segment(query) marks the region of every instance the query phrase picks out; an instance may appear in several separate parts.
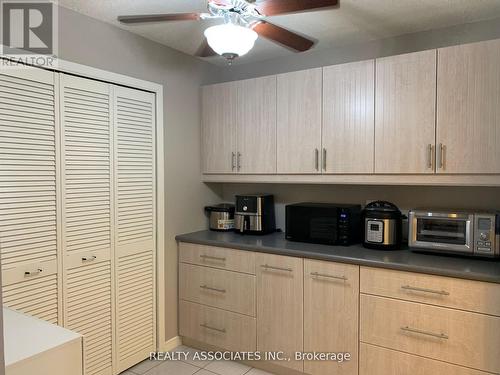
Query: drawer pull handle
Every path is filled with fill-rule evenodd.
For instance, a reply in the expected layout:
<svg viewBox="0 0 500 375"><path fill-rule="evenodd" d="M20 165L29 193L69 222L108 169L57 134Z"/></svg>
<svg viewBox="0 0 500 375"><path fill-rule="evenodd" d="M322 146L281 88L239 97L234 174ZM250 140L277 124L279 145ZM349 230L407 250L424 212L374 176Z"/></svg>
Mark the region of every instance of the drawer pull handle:
<svg viewBox="0 0 500 375"><path fill-rule="evenodd" d="M339 280L347 281L348 280L345 276L341 276L329 275L316 272L312 272L310 275L314 278L325 278Z"/></svg>
<svg viewBox="0 0 500 375"><path fill-rule="evenodd" d="M404 285L400 287L405 290L422 292L436 294L446 296L448 296L450 293L446 291L442 290L437 290L429 289L425 288L413 287L409 285Z"/></svg>
<svg viewBox="0 0 500 375"><path fill-rule="evenodd" d="M293 272L294 271L290 268L285 268L272 266L265 264L266 265L261 265L262 268L264 268L264 270L273 270L289 272Z"/></svg>
<svg viewBox="0 0 500 375"><path fill-rule="evenodd" d="M26 277L39 275L39 274L43 272L43 269L39 268L33 271L25 271L24 274Z"/></svg>
<svg viewBox="0 0 500 375"><path fill-rule="evenodd" d="M226 261L226 258L224 257L219 257L206 255L202 254L204 255L200 255L200 259L201 258L204 260L212 260L224 262Z"/></svg>
<svg viewBox="0 0 500 375"><path fill-rule="evenodd" d="M200 324L200 327L214 331L222 333L226 333L226 329L223 329L212 327L206 324Z"/></svg>
<svg viewBox="0 0 500 375"><path fill-rule="evenodd" d="M449 339L449 336L443 333L436 333L424 331L408 327L409 326L407 326L399 328L403 331L406 332L407 332L419 334L433 337L441 339Z"/></svg>
<svg viewBox="0 0 500 375"><path fill-rule="evenodd" d="M226 289L221 289L210 287L206 285L200 285L200 288L206 290L213 291L221 293L226 293Z"/></svg>
<svg viewBox="0 0 500 375"><path fill-rule="evenodd" d="M84 262L89 261L93 261L97 259L97 257L95 256L91 256L89 257L82 257L82 261Z"/></svg>

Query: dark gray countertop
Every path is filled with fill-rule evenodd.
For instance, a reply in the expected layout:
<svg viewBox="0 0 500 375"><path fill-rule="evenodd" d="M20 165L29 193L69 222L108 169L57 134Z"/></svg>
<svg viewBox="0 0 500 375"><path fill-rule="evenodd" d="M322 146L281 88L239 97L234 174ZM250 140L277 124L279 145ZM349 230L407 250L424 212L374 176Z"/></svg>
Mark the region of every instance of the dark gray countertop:
<svg viewBox="0 0 500 375"><path fill-rule="evenodd" d="M242 235L232 232L217 232L207 230L176 236L177 241L260 252L347 263L400 270L491 282L500 283L500 260L488 260L466 257L447 256L412 252L407 249L393 251L365 249L362 245L355 245L347 247L341 246L331 246L294 242L285 240L284 233L277 233L259 236L249 235Z"/></svg>

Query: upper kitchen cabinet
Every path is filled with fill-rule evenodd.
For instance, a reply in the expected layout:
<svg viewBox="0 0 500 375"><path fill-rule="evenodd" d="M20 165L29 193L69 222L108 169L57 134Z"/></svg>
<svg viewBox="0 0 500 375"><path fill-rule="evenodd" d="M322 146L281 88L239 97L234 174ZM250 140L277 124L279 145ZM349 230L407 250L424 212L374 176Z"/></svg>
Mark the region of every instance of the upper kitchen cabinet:
<svg viewBox="0 0 500 375"><path fill-rule="evenodd" d="M341 174L356 173L373 173L374 143L374 81L375 77L374 66L374 60L365 61L326 67L323 71L323 120L322 135L323 157L322 169L324 173L337 173Z"/></svg>
<svg viewBox="0 0 500 375"><path fill-rule="evenodd" d="M421 52L376 59L375 120L375 173L388 174L394 173L407 174L434 173L435 118L436 98L436 50L430 50Z"/></svg>
<svg viewBox="0 0 500 375"><path fill-rule="evenodd" d="M237 118L237 171L241 173L256 173L265 174L276 173L276 76L238 81Z"/></svg>
<svg viewBox="0 0 500 375"><path fill-rule="evenodd" d="M277 173L282 174L308 174L321 173L321 134L322 112L322 68L308 70L277 75L277 127L278 131L277 148Z"/></svg>
<svg viewBox="0 0 500 375"><path fill-rule="evenodd" d="M437 173L463 173L467 174L478 173L500 173L500 40L483 42L438 49L437 115L437 144L438 152Z"/></svg>
<svg viewBox="0 0 500 375"><path fill-rule="evenodd" d="M227 173L236 172L237 164L236 146L237 142L236 133L237 129L236 122L236 113L238 82L232 82L206 86L202 87L202 134L203 156L203 173Z"/></svg>

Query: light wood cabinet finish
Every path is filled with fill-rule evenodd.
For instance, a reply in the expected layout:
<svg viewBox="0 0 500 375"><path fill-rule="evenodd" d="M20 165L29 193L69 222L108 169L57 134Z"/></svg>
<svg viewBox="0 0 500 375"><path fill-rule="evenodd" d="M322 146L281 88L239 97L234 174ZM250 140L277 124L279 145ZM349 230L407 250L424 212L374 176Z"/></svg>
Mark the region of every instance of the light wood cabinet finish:
<svg viewBox="0 0 500 375"><path fill-rule="evenodd" d="M323 173L373 173L374 147L374 115L375 111L374 88L375 81L374 60L364 61L327 67L323 68L323 107L322 146L326 151L326 160L323 160Z"/></svg>
<svg viewBox="0 0 500 375"><path fill-rule="evenodd" d="M202 87L202 123L203 169L203 173L231 173L236 171L237 132L236 113L238 93L238 82L231 82Z"/></svg>
<svg viewBox="0 0 500 375"><path fill-rule="evenodd" d="M443 362L379 347L372 345L360 343L360 375L435 375L442 374L465 375L488 375L487 373Z"/></svg>
<svg viewBox="0 0 500 375"><path fill-rule="evenodd" d="M493 315L500 316L500 285L491 283L416 273L384 269L361 267L360 286L361 292L376 295L423 303Z"/></svg>
<svg viewBox="0 0 500 375"><path fill-rule="evenodd" d="M185 301L180 301L179 312L179 325L180 335L228 350L235 351L256 351L256 318L250 317Z"/></svg>
<svg viewBox="0 0 500 375"><path fill-rule="evenodd" d="M257 351L281 351L291 358L290 362L284 361L277 361L273 363L299 371L303 371L303 362L293 360L295 352L301 352L303 348L303 260L298 258L259 253L256 256L257 286Z"/></svg>
<svg viewBox="0 0 500 375"><path fill-rule="evenodd" d="M375 296L361 295L360 302L360 340L363 342L443 361L482 370L496 373L500 372L500 357L497 352L500 345L500 318L491 316L410 302L402 301Z"/></svg>
<svg viewBox="0 0 500 375"><path fill-rule="evenodd" d="M255 276L205 267L186 264L180 264L179 271L179 295L181 299L199 303L251 316L255 316L256 307L255 294Z"/></svg>
<svg viewBox="0 0 500 375"><path fill-rule="evenodd" d="M308 70L277 75L277 135L277 173L287 173L291 174L298 173L308 174L315 173L321 173L321 135L322 113L322 68Z"/></svg>
<svg viewBox="0 0 500 375"><path fill-rule="evenodd" d="M358 374L358 322L359 300L359 266L305 259L304 264L304 352L339 352L350 353L352 359L341 363L332 361L304 361L304 372L316 375L328 375L332 374L353 375Z"/></svg>
<svg viewBox="0 0 500 375"><path fill-rule="evenodd" d="M203 245L187 243L179 243L179 262L205 266L251 274L255 275L255 253L247 251Z"/></svg>
<svg viewBox="0 0 500 375"><path fill-rule="evenodd" d="M237 138L237 172L242 173L250 173L269 174L276 173L276 76L258 78L245 80L237 82L238 92L238 98L236 110Z"/></svg>
<svg viewBox="0 0 500 375"><path fill-rule="evenodd" d="M375 131L375 173L435 173L430 149L435 143L436 73L436 50L430 50L421 52L383 58L376 60Z"/></svg>
<svg viewBox="0 0 500 375"><path fill-rule="evenodd" d="M437 114L437 143L444 146L444 158L437 168L438 173L500 173L500 40L493 40L438 49Z"/></svg>

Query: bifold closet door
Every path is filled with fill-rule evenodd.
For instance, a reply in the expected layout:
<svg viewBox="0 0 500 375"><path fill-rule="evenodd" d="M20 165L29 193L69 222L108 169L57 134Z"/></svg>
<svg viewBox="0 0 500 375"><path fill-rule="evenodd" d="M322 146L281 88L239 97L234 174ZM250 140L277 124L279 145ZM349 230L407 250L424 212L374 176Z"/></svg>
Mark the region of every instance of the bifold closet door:
<svg viewBox="0 0 500 375"><path fill-rule="evenodd" d="M113 216L112 131L111 88L109 84L82 78L61 74L60 79L61 117L62 171L62 222L64 265L64 326L83 335L84 339L85 370L87 375L112 375L113 326L112 247Z"/></svg>
<svg viewBox="0 0 500 375"><path fill-rule="evenodd" d="M0 243L3 285L3 303L7 306L53 323L60 323L60 293L58 269L59 233L57 219L57 202L56 195L58 178L56 169L57 151L57 125L58 121L56 79L54 73L45 70L32 68L6 68L0 72Z"/></svg>
<svg viewBox="0 0 500 375"><path fill-rule="evenodd" d="M155 215L155 94L121 87L114 87L115 163L115 205L116 225L115 229L116 295L117 370L122 371L148 357L150 352L156 350L155 275L156 222Z"/></svg>

